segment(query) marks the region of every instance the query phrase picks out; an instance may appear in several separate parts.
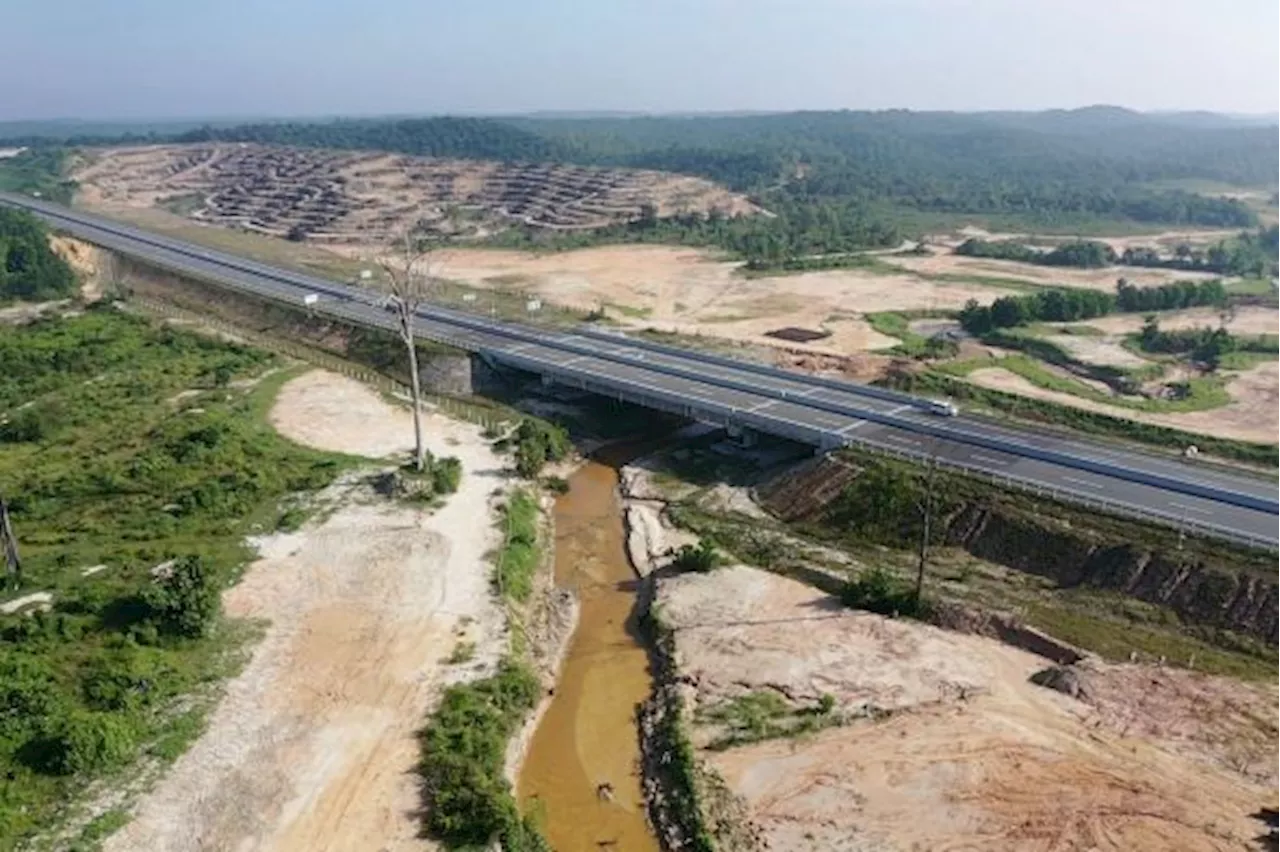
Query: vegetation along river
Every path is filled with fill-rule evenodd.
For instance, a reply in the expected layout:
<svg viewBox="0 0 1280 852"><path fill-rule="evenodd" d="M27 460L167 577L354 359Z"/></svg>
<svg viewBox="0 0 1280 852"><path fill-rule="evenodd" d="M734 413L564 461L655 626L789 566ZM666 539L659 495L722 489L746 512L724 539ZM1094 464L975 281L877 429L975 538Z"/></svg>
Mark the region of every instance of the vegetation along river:
<svg viewBox="0 0 1280 852"><path fill-rule="evenodd" d="M517 783L523 807L541 810L545 834L556 852L598 852L599 848L644 852L659 848L647 825L639 775L639 747L635 707L649 696L651 684L646 650L638 638L635 624L636 576L626 554L616 467L592 460L571 476L569 489L555 503L555 572L557 585L575 589L581 601L580 620L571 642L554 696L535 733Z"/></svg>

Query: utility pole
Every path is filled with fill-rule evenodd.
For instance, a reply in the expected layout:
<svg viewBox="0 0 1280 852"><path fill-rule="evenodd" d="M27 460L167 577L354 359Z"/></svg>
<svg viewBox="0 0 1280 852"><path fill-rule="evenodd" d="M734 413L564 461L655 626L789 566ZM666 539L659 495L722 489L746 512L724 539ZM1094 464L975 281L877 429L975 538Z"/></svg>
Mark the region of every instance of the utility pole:
<svg viewBox="0 0 1280 852"><path fill-rule="evenodd" d="M14 588L18 587L21 582L21 568L16 537L13 532L7 504L2 496L0 496L0 543L3 547L7 568L7 572Z"/></svg>
<svg viewBox="0 0 1280 852"><path fill-rule="evenodd" d="M918 613L922 599L924 578L928 561L928 554L931 537L932 518L936 507L936 477L938 468L937 459L937 447L935 441L932 448L923 481L924 493L916 508L922 515L922 529L919 543L917 572L914 593L914 601Z"/></svg>

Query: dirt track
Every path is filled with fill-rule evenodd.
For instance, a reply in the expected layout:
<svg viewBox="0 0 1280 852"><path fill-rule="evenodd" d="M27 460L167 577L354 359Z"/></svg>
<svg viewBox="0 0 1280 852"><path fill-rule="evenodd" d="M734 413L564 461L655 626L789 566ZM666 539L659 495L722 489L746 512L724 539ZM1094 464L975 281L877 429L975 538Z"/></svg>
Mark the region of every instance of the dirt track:
<svg viewBox="0 0 1280 852"><path fill-rule="evenodd" d="M771 851L854 852L919 849L976 852L1152 852L1243 849L1264 827L1250 815L1275 801L1275 686L1250 686L1189 673L1166 673L1150 667L1091 665L1099 697L1096 707L1028 682L1029 675L1049 664L1043 659L988 639L842 609L819 591L789 580L742 567L661 581L657 605L664 621L674 627L680 670L694 711L751 690L773 691L805 706L827 692L844 711L870 704L890 714L878 721L860 720L801 739L765 741L704 754L746 806ZM1236 752L1250 756L1253 766L1234 764ZM695 726L694 742L706 742L707 732Z"/></svg>
<svg viewBox="0 0 1280 852"><path fill-rule="evenodd" d="M353 502L350 486L336 486L327 496L339 506L328 518L297 533L269 535L259 542L260 558L223 598L228 615L271 622L245 671L231 683L206 732L138 806L136 819L107 842L106 850L154 852L185 850L417 850L433 848L419 835L415 732L443 682L494 661L502 648L502 617L488 595L486 551L496 543L489 519L491 493L500 483L500 463L473 428L432 416L425 426L431 450L460 457L465 468L461 486L441 510L428 514L367 495ZM285 385L270 417L284 435L318 448L379 456L409 447L413 436L408 413L388 406L368 388L334 374L311 372ZM462 638L477 642L476 661L462 668L442 662Z"/></svg>

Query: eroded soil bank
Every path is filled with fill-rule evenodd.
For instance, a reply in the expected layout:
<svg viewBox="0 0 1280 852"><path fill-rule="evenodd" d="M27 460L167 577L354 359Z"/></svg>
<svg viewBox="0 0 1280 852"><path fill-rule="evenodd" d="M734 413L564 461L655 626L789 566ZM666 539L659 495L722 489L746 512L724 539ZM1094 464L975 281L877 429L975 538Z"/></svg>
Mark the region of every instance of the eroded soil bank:
<svg viewBox="0 0 1280 852"><path fill-rule="evenodd" d="M542 812L545 835L557 852L606 849L657 850L658 846L647 825L639 775L639 747L635 707L649 696L651 685L646 651L636 636L636 577L625 553L617 470L606 464L591 460L569 479L570 488L555 504L555 572L557 587L574 589L580 601L580 615L553 699L535 733L519 777L518 791L523 805Z"/></svg>

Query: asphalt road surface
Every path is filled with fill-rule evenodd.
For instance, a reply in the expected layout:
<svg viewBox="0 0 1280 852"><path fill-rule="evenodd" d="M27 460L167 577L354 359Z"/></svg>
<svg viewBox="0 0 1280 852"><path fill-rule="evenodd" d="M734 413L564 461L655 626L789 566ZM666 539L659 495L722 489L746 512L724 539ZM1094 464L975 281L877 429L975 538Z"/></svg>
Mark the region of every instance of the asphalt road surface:
<svg viewBox="0 0 1280 852"><path fill-rule="evenodd" d="M421 337L484 353L497 361L553 376L559 380L671 409L685 409L825 447L849 443L916 457L935 457L944 464L968 469L1060 498L1143 516L1178 527L1271 547L1277 544L1277 489L1275 481L1212 467L964 416L946 417L926 411L920 399L903 394L658 345L598 331L562 332L498 322L470 314L428 307L419 313L415 330ZM0 202L31 209L61 230L103 247L220 284L299 306L309 294L318 297L313 310L369 325L391 327L394 317L380 305L381 296L348 285L266 265L22 196L0 193Z"/></svg>

